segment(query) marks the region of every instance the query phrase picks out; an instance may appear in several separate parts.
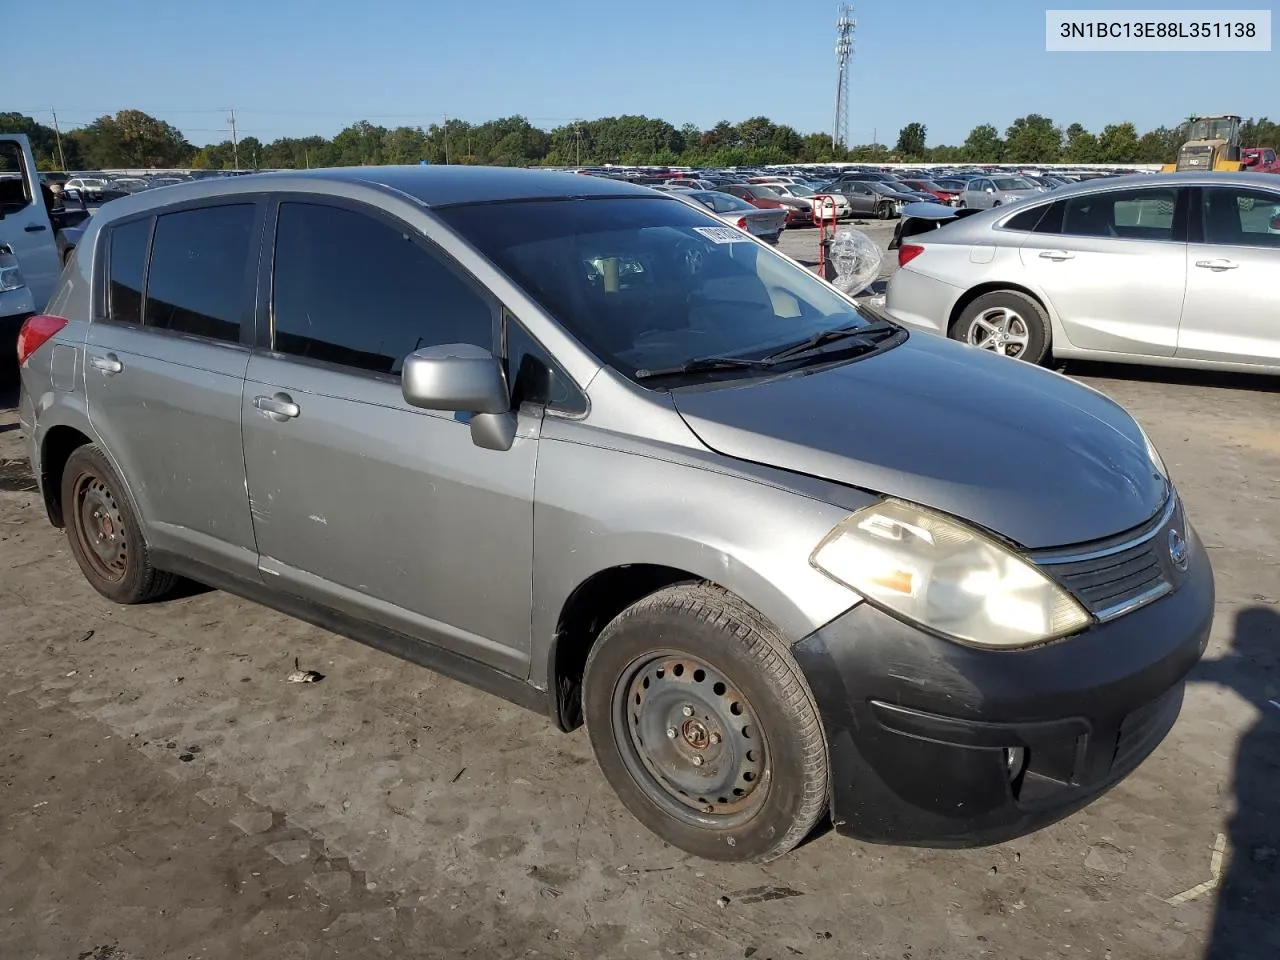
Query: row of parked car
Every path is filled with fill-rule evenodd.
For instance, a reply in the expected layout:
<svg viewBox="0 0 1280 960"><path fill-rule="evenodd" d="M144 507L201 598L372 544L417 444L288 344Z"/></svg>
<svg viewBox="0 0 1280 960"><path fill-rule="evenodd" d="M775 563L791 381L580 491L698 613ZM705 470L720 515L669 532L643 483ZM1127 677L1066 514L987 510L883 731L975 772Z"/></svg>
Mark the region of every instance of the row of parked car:
<svg viewBox="0 0 1280 960"><path fill-rule="evenodd" d="M660 190L692 192L699 201L719 214L744 221L743 228L773 241L784 227L813 225L818 220L846 220L859 217L889 220L901 216L904 205L925 200L954 207L986 209L1104 174L1093 173L1053 174L949 169L902 171L846 167L828 169L788 168L781 170L704 170L674 171L585 169L580 172L643 184ZM773 211L780 216L765 218L750 213L751 209ZM725 199L724 194L738 199L737 205Z"/></svg>

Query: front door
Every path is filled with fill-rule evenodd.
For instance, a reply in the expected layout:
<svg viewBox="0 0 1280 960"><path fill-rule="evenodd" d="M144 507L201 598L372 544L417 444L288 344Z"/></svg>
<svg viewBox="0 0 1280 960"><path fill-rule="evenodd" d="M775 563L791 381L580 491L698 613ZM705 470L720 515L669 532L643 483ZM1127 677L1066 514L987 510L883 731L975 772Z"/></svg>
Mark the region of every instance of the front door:
<svg viewBox="0 0 1280 960"><path fill-rule="evenodd" d="M1171 186L1143 187L1069 196L1053 204L1019 248L1022 265L1033 286L1042 291L1059 318L1068 340L1076 347L1148 356L1173 356L1186 281L1185 214L1179 213L1180 191Z"/></svg>
<svg viewBox="0 0 1280 960"><path fill-rule="evenodd" d="M196 207L116 222L106 228L107 278L106 317L91 322L86 344L85 384L89 416L135 498L151 545L246 577L255 575L256 555L246 493L241 444L242 391L251 338L253 293L261 229L262 203L223 201L220 205Z"/></svg>
<svg viewBox="0 0 1280 960"><path fill-rule="evenodd" d="M1187 248L1187 286L1175 356L1224 362L1274 364L1280 362L1280 313L1277 309L1277 280L1280 276L1280 193L1253 187L1225 186L1200 188L1199 211L1193 211L1192 241Z"/></svg>
<svg viewBox="0 0 1280 960"><path fill-rule="evenodd" d="M520 677L527 676L531 609L533 486L541 414L521 412L518 435L510 451L485 450L473 444L465 416L411 408L401 397L400 373L405 356L421 347L464 342L494 349L498 307L483 290L412 228L368 208L303 197L279 203L273 256L272 338L250 361L244 398L244 453L261 576L268 584L417 639L427 640Z"/></svg>

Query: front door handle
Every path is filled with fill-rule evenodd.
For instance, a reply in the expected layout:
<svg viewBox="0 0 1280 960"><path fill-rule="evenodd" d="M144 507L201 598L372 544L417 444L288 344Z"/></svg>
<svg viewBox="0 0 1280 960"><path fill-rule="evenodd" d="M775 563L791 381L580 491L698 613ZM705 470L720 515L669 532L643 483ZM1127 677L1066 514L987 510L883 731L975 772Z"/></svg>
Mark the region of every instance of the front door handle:
<svg viewBox="0 0 1280 960"><path fill-rule="evenodd" d="M1219 271L1237 269L1240 265L1233 261L1226 259L1214 259L1212 260L1202 260L1195 263L1195 267Z"/></svg>
<svg viewBox="0 0 1280 960"><path fill-rule="evenodd" d="M279 392L270 397L260 395L255 397L253 403L255 407L271 418L280 421L296 418L300 415L300 408L287 393Z"/></svg>
<svg viewBox="0 0 1280 960"><path fill-rule="evenodd" d="M1074 258L1074 254L1070 252L1062 250L1044 250L1039 253L1039 258L1047 259L1060 262Z"/></svg>
<svg viewBox="0 0 1280 960"><path fill-rule="evenodd" d="M31 233L42 232L48 228L44 225L40 224L30 224L23 228L25 232Z"/></svg>
<svg viewBox="0 0 1280 960"><path fill-rule="evenodd" d="M89 359L89 365L94 369L108 376L120 373L123 369L123 364L114 353L109 353L104 356L91 356Z"/></svg>

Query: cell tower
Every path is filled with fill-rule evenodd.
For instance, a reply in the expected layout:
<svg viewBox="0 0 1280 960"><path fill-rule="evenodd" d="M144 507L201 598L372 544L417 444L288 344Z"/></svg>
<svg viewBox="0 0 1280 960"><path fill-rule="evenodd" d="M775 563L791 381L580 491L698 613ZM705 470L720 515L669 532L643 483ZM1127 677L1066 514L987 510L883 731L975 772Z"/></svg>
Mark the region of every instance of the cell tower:
<svg viewBox="0 0 1280 960"><path fill-rule="evenodd" d="M834 121L832 137L832 147L847 146L848 135L849 83L848 64L853 51L853 44L856 24L851 3L842 3L839 7L839 16L836 22L837 29L836 54L838 73Z"/></svg>

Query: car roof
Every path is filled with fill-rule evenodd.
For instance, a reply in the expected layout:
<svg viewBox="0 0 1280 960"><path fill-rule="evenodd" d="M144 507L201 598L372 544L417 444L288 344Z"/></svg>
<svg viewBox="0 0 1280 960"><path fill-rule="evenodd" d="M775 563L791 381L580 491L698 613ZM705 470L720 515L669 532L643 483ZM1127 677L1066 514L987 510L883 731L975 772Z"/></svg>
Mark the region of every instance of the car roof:
<svg viewBox="0 0 1280 960"><path fill-rule="evenodd" d="M412 198L428 207L513 200L556 199L593 197L653 197L653 190L626 182L587 175L517 168L421 165L417 166L371 166L290 171L188 181L169 186L161 197L141 193L112 203L121 205L121 212L139 212L154 205L276 190L305 190L308 186L337 185L380 189Z"/></svg>

